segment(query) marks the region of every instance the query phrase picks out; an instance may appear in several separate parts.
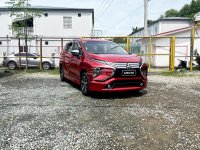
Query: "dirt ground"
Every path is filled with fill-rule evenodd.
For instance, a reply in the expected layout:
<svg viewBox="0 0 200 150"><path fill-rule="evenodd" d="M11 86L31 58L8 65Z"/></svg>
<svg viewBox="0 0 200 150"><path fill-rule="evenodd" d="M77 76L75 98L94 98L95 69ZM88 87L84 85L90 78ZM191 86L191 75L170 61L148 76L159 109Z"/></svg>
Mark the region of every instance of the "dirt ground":
<svg viewBox="0 0 200 150"><path fill-rule="evenodd" d="M150 150L161 149L200 149L200 75L189 77L166 77L158 75L150 75L148 79L148 87L144 90L138 93L134 92L123 93L103 94L95 93L88 97L83 96L77 86L73 84L59 81L59 77L55 75L44 74L40 73L32 74L16 74L8 76L6 75L0 77L0 149L64 149L68 150L81 149L95 150L102 149L129 150L136 149L146 149Z"/></svg>

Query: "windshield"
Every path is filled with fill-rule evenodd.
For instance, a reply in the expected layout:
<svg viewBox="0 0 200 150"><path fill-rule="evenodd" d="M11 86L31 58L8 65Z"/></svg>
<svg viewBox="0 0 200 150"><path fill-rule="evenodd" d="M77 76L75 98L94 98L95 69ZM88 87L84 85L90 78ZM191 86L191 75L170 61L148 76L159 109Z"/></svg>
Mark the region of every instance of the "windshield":
<svg viewBox="0 0 200 150"><path fill-rule="evenodd" d="M83 44L85 48L89 53L98 54L123 54L128 55L128 52L121 47L117 44L113 42L109 41L84 41Z"/></svg>

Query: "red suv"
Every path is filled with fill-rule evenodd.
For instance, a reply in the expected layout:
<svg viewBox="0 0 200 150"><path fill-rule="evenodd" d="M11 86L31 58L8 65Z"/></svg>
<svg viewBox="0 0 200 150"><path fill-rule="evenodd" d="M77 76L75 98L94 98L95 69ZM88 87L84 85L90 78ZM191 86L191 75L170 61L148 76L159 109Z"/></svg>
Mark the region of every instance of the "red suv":
<svg viewBox="0 0 200 150"><path fill-rule="evenodd" d="M148 68L147 64L143 63L141 58L135 55L131 55L117 44L111 41L104 40L88 39L80 39L76 40L73 40L67 43L66 44L63 51L61 52L60 59L60 78L62 82L67 79L81 86L81 90L84 95L88 95L90 91L107 92L113 92L134 90L138 91L144 89L147 85L147 72Z"/></svg>

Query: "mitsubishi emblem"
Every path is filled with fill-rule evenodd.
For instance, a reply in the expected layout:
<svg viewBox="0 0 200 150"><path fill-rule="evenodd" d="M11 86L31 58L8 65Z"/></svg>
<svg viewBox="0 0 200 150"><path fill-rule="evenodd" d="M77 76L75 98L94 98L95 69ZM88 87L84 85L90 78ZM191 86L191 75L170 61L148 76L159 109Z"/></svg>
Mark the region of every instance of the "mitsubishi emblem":
<svg viewBox="0 0 200 150"><path fill-rule="evenodd" d="M131 67L129 63L127 63L126 68L128 69L132 68Z"/></svg>

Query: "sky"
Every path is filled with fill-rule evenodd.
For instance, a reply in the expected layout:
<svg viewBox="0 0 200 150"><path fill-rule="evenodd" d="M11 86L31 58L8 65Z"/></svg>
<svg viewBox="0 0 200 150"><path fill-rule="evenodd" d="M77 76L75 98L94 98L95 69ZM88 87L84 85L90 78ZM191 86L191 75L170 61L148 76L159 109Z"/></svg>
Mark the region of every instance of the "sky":
<svg viewBox="0 0 200 150"><path fill-rule="evenodd" d="M79 8L90 8L94 9L95 18L94 23L94 29L102 31L102 36L117 36L121 35L124 36L130 34L132 31L132 27L143 27L144 25L144 0L31 0L30 2L32 6L52 6L56 7ZM157 20L160 16L160 15L164 14L166 10L168 10L172 8L179 10L186 4L190 4L191 0L150 0L148 3L148 19L151 20ZM0 6L6 6L5 2L8 0L0 0Z"/></svg>

